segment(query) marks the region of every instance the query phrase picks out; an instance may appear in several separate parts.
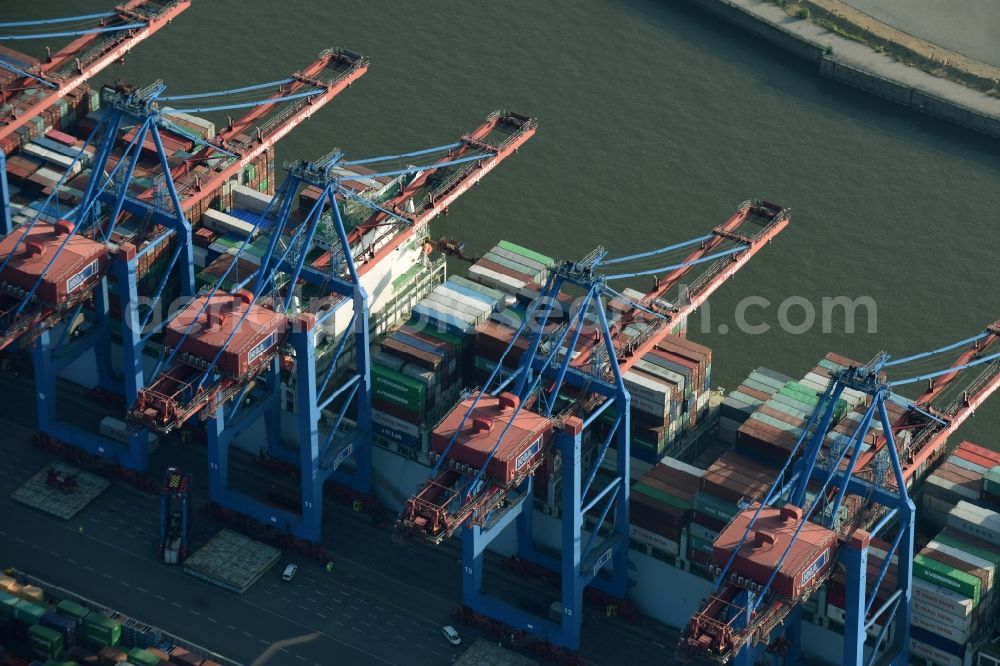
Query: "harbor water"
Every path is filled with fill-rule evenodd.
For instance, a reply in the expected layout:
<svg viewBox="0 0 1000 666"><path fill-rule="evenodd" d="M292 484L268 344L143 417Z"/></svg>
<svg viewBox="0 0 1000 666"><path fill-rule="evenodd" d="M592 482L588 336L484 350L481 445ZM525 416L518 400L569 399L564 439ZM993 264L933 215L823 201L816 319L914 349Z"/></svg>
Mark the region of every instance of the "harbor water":
<svg viewBox="0 0 1000 666"><path fill-rule="evenodd" d="M280 159L312 158L337 145L354 158L445 144L479 123L491 110L506 108L540 118L538 136L435 223L434 232L459 237L474 254L506 238L558 258L575 258L602 244L617 256L705 234L749 198L765 198L793 209L792 225L711 300L711 318L690 323L690 336L715 349L714 384L733 387L757 365L801 377L829 350L864 361L883 349L900 357L972 335L1000 316L1000 230L1000 143L818 77L813 67L682 2L662 0L519 0L490 4L443 0L428 3L196 0L191 9L128 56L127 62L103 72L101 82L124 78L140 85L162 77L173 94L230 88L283 77L330 45L343 45L368 55L372 62L368 75L279 144ZM871 327L862 308L852 335L836 310L823 327L823 298L872 298L877 308ZM993 399L960 434L991 448L1000 446L1000 399ZM6 20L64 15L66 2L38 0L30 3L5 2L0 14ZM746 319L771 327L766 335L740 330L734 314L742 298L761 297ZM786 317L797 325L810 307L817 315L816 324L800 332L781 331L778 305L797 296ZM73 12L106 10L106 0L76 0Z"/></svg>

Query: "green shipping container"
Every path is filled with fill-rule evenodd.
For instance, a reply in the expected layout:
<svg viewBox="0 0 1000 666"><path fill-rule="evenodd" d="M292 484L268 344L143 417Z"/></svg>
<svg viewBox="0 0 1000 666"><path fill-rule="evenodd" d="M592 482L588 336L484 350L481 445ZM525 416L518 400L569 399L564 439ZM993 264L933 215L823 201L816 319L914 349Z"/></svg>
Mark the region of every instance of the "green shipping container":
<svg viewBox="0 0 1000 666"><path fill-rule="evenodd" d="M129 662L137 666L157 666L161 663L160 659L151 653L141 648L133 648L128 653Z"/></svg>
<svg viewBox="0 0 1000 666"><path fill-rule="evenodd" d="M551 267L554 263L553 259L544 255L507 241L499 241L498 246L506 250L534 260L546 266Z"/></svg>
<svg viewBox="0 0 1000 666"><path fill-rule="evenodd" d="M120 643L121 637L121 624L97 613L91 613L84 621L84 636L88 644L98 649L105 646L117 647Z"/></svg>
<svg viewBox="0 0 1000 666"><path fill-rule="evenodd" d="M29 642L32 655L38 657L48 659L52 659L59 656L63 649L63 638L61 634L44 626L37 625L29 628L28 633Z"/></svg>
<svg viewBox="0 0 1000 666"><path fill-rule="evenodd" d="M694 506L695 510L708 516L727 522L740 511L739 507L715 497L709 493L704 491L697 491L694 496Z"/></svg>
<svg viewBox="0 0 1000 666"><path fill-rule="evenodd" d="M43 615L47 612L45 608L36 604L22 600L14 606L13 618L30 625L35 625L39 623Z"/></svg>
<svg viewBox="0 0 1000 666"><path fill-rule="evenodd" d="M933 539L940 543L960 550L974 556L985 560L991 562L995 565L1000 565L1000 552L989 550L972 545L956 537L940 533Z"/></svg>
<svg viewBox="0 0 1000 666"><path fill-rule="evenodd" d="M435 326L423 326L419 323L411 320L407 325L416 329L422 334L450 343L455 347L457 353L460 354L465 350L469 338L452 334L445 331L439 331Z"/></svg>
<svg viewBox="0 0 1000 666"><path fill-rule="evenodd" d="M962 595L973 599L974 604L979 604L982 580L977 577L961 571L923 555L918 554L914 557L913 568L913 575L927 581L957 592Z"/></svg>
<svg viewBox="0 0 1000 666"><path fill-rule="evenodd" d="M986 493L994 495L1000 495L1000 465L998 465L989 470L983 477L983 489Z"/></svg>
<svg viewBox="0 0 1000 666"><path fill-rule="evenodd" d="M691 508L690 503L672 496L657 489L647 486L640 481L632 486L632 492L637 492L657 500L663 503L681 510L686 510Z"/></svg>
<svg viewBox="0 0 1000 666"><path fill-rule="evenodd" d="M72 619L82 622L85 618L91 614L91 611L85 607L70 600L64 600L59 602L56 608L59 613Z"/></svg>
<svg viewBox="0 0 1000 666"><path fill-rule="evenodd" d="M713 542L689 536L688 543L690 548L696 551L712 553L714 546Z"/></svg>
<svg viewBox="0 0 1000 666"><path fill-rule="evenodd" d="M373 364L371 370L373 389L373 394L380 398L414 412L420 412L424 409L426 401L426 385L419 381L380 365Z"/></svg>
<svg viewBox="0 0 1000 666"><path fill-rule="evenodd" d="M258 188L260 192L265 193L268 191L268 186L269 182L267 178L263 179L262 179Z"/></svg>
<svg viewBox="0 0 1000 666"><path fill-rule="evenodd" d="M13 615L14 608L20 600L15 596L9 593L4 590L0 590L0 619L5 621L11 618Z"/></svg>

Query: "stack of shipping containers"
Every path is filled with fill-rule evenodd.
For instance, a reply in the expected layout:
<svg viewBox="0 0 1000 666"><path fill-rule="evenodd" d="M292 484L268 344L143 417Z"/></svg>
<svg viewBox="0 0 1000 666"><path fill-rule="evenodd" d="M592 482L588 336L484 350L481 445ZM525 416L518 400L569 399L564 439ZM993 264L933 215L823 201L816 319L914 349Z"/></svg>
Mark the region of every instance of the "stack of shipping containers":
<svg viewBox="0 0 1000 666"><path fill-rule="evenodd" d="M434 289L414 307L410 321L385 337L372 355L373 427L376 439L385 445L393 445L396 449L426 456L428 449L428 434L436 423L455 403L459 392L468 378L461 375L467 363L475 329L500 307L503 297L501 292L461 278L451 278Z"/></svg>
<svg viewBox="0 0 1000 666"><path fill-rule="evenodd" d="M997 601L995 574L1000 560L1000 513L961 500L946 516L946 526L914 557L913 568L914 581L910 653L945 666L958 666L965 663L976 645L993 635L1000 624L1000 606Z"/></svg>
<svg viewBox="0 0 1000 666"><path fill-rule="evenodd" d="M766 402L786 384L794 380L786 376L766 368L759 368L754 371L734 390L725 397L720 408L719 429L719 439L727 444L734 445L737 430Z"/></svg>
<svg viewBox="0 0 1000 666"><path fill-rule="evenodd" d="M705 471L669 457L665 457L632 485L630 496L630 537L633 542L639 544L651 555L663 559L664 555L675 559L681 554L682 532L687 525L694 503L694 496L698 489Z"/></svg>
<svg viewBox="0 0 1000 666"><path fill-rule="evenodd" d="M204 659L187 651L162 642L163 636L159 630L110 611L95 611L68 599L57 600L47 599L40 588L20 584L8 576L0 575L0 629L12 658L16 655L47 664L130 664L134 666L156 666L160 664L172 664L196 666L219 666L216 662Z"/></svg>
<svg viewBox="0 0 1000 666"><path fill-rule="evenodd" d="M71 90L64 96L58 99L39 115L31 119L14 133L3 139L0 148L6 155L10 155L20 148L54 130L65 130L99 106L99 93L84 84ZM39 65L39 60L31 56L0 46L0 59L22 69L26 70ZM21 77L17 74L6 69L0 69L0 86L7 86ZM31 104L30 98L43 96L48 92L40 88L22 91L28 99L27 103Z"/></svg>
<svg viewBox="0 0 1000 666"><path fill-rule="evenodd" d="M970 442L962 442L944 462L925 478L920 516L923 520L938 527L947 524L948 512L960 501L966 501L996 510L1000 509L1000 454Z"/></svg>

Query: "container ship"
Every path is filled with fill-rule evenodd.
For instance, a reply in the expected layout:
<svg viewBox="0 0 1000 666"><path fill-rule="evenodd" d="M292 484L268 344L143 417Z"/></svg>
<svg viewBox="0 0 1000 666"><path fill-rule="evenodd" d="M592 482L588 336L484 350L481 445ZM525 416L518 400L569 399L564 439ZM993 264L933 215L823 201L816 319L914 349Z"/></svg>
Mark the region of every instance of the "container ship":
<svg viewBox="0 0 1000 666"><path fill-rule="evenodd" d="M863 630L884 646L900 632L889 611L904 578L911 621L904 639L911 661L939 664L996 665L999 609L992 587L1000 546L1000 453L968 441L951 448L947 438L1000 383L1000 364L988 355L1000 331L994 323L916 399L886 400L845 381L874 366L830 353L801 376L758 367L733 391L712 388L712 350L687 337L687 317L789 223L789 211L766 201L749 201L704 237L645 254L680 257L673 264L611 275L603 247L577 261L559 260L507 239L454 275L430 234L427 224L536 133L534 118L501 110L443 147L351 161L335 150L312 162L291 162L280 186L274 143L365 74L367 58L336 47L281 82L253 87L266 92L243 117L218 125L203 117L223 103L186 106L159 82L141 89L124 82L95 91L77 81L43 110L23 100L3 136L5 235L1 242L2 350L11 360L31 356L36 385L78 384L96 401L94 424L61 421L52 400L39 397L40 444L64 454L77 450L140 475L161 437L206 441L211 465L211 512L219 516L247 515L300 544L320 541L322 496L334 485L399 513L399 534L439 542L517 523L521 541L534 541L531 557L520 543L489 542L515 571L551 580L566 534L602 544L584 563L597 581L613 566L622 586L609 593L597 584L577 592L614 613L640 613L683 632L678 655L720 662L741 659L752 646L782 658L790 648L773 633L798 612L809 658L839 664L845 634L857 625L857 579L837 564L837 546L891 521L856 492L835 493L811 478L795 502L772 506L808 434L817 458L875 487L887 486L894 459L918 510L920 532L903 576L896 542L866 540ZM73 640L117 650L115 618L62 602L50 611L18 582L0 578L0 617L37 658L73 657ZM574 648L581 629L564 618L523 626L532 600L478 605L476 565L466 568L465 619ZM302 487L240 488L225 470L230 448L296 476ZM190 663L135 640L131 663ZM609 278L654 278L651 291L607 288ZM765 603L742 617L732 611L764 588ZM180 298L184 306L157 322L152 307ZM6 50L0 54L37 74L42 63ZM157 3L164 17L188 3ZM261 419L234 420L241 405ZM134 1L119 13L154 11ZM565 595L553 603L556 617L566 614ZM883 387L880 367L865 377ZM566 469L581 472L569 488ZM114 44L93 47L114 56ZM885 418L871 418L877 401Z"/></svg>

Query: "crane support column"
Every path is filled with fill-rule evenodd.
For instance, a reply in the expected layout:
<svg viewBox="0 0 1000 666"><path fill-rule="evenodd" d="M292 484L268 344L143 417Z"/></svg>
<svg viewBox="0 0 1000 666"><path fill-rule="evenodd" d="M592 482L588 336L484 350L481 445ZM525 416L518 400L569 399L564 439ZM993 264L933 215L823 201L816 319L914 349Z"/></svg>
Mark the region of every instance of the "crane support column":
<svg viewBox="0 0 1000 666"><path fill-rule="evenodd" d="M10 206L10 193L8 181L6 173L6 157L3 150L0 150L0 232L4 237L13 231L13 227Z"/></svg>
<svg viewBox="0 0 1000 666"><path fill-rule="evenodd" d="M844 626L843 657L845 664L865 664L864 652L866 637L865 623L867 614L865 606L866 600L869 534L859 529L841 549L841 561L846 569L845 612L846 621Z"/></svg>

